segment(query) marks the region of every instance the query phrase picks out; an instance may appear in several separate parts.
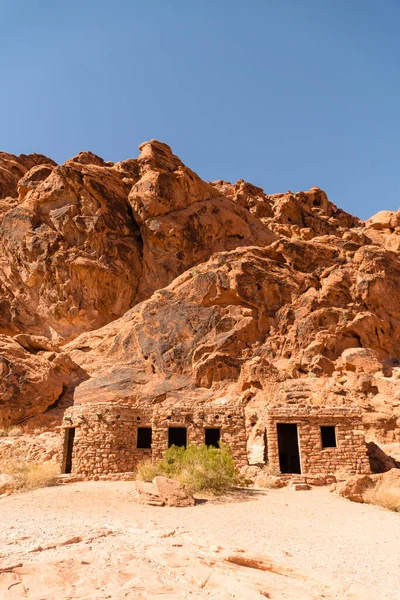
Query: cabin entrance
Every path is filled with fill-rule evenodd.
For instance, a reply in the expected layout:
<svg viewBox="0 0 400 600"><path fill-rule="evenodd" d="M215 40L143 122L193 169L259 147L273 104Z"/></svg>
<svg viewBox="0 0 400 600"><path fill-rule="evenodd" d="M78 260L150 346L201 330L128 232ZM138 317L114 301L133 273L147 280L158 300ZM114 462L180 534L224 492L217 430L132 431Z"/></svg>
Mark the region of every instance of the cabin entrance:
<svg viewBox="0 0 400 600"><path fill-rule="evenodd" d="M277 423L278 444L280 468L281 473L295 473L300 474L301 472L297 425L295 424L289 424Z"/></svg>
<svg viewBox="0 0 400 600"><path fill-rule="evenodd" d="M65 460L65 468L64 472L69 475L72 471L72 460L73 448L75 433L75 428L70 428L66 430Z"/></svg>
<svg viewBox="0 0 400 600"><path fill-rule="evenodd" d="M171 447L173 445L186 448L187 446L187 427L170 427L168 430L168 447Z"/></svg>

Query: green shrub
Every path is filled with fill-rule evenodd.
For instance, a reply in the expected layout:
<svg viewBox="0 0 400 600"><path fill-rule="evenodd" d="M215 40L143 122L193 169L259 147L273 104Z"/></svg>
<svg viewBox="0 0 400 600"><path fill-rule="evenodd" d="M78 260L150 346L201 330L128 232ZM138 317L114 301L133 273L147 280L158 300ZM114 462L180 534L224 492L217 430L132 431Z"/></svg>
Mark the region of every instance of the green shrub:
<svg viewBox="0 0 400 600"><path fill-rule="evenodd" d="M235 465L229 446L221 443L219 448L191 445L187 448L171 446L160 461L152 462L148 459L139 464L137 478L146 481L151 481L156 475L162 475L176 479L181 482L185 489L190 493L204 491L216 494L220 494L232 488L240 483L240 477Z"/></svg>

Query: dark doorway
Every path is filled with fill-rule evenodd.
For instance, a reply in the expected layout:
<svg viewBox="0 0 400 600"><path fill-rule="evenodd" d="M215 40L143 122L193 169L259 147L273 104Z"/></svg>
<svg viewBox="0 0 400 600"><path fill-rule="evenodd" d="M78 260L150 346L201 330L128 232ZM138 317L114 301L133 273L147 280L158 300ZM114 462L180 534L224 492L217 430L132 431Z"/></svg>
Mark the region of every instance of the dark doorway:
<svg viewBox="0 0 400 600"><path fill-rule="evenodd" d="M171 447L173 445L181 447L187 447L187 428L183 427L170 427L168 431L168 447Z"/></svg>
<svg viewBox="0 0 400 600"><path fill-rule="evenodd" d="M321 426L320 428L321 432L321 436L322 448L332 448L337 447L336 435L335 428L334 426Z"/></svg>
<svg viewBox="0 0 400 600"><path fill-rule="evenodd" d="M152 428L150 427L139 427L137 431L137 448L140 449L150 449L152 444Z"/></svg>
<svg viewBox="0 0 400 600"><path fill-rule="evenodd" d="M296 424L277 424L278 443L280 467L281 473L301 473L299 448L297 426Z"/></svg>
<svg viewBox="0 0 400 600"><path fill-rule="evenodd" d="M65 473L68 474L72 472L72 460L73 448L75 433L75 428L70 428L66 430L66 454L65 469Z"/></svg>
<svg viewBox="0 0 400 600"><path fill-rule="evenodd" d="M221 432L220 428L205 428L205 444L208 446L212 446L218 448L219 448L219 444L220 440Z"/></svg>

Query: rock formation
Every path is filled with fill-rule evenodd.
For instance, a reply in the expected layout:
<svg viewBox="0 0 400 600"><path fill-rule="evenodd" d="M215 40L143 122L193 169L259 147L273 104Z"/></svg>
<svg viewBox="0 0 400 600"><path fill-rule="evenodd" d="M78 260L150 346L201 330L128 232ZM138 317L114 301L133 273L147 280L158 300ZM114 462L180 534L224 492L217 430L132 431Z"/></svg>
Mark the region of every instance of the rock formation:
<svg viewBox="0 0 400 600"><path fill-rule="evenodd" d="M365 223L336 207L318 187L305 192L269 195L249 182L204 182L175 156L167 145L154 140L141 145L139 157L114 164L85 151L60 166L40 155L19 156L0 154L0 398L0 425L23 424L29 428L59 424L63 409L72 403L113 400L158 402L179 397L194 403L210 398L242 398L246 403L250 446L256 447L261 434L257 418L270 401L340 403L346 398L353 400L363 409L365 427L370 441L400 442L400 212L381 211Z"/></svg>

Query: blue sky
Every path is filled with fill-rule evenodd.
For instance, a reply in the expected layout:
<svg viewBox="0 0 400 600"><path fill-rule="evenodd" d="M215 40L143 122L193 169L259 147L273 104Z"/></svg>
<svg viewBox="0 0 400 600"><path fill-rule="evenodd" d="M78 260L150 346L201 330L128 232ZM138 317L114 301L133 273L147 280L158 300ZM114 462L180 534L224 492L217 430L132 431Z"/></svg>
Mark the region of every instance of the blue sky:
<svg viewBox="0 0 400 600"><path fill-rule="evenodd" d="M400 202L400 3L396 0L159 0L69 0L65 3L46 0L0 0L1 35L0 40L0 148L13 153L41 152L61 162L83 150L90 150L113 162L138 155L137 144L154 137L169 144L185 163L206 180L243 178L264 188L267 193L311 188L315 184L326 190L330 199L343 208L364 218L382 209L398 209Z"/></svg>

